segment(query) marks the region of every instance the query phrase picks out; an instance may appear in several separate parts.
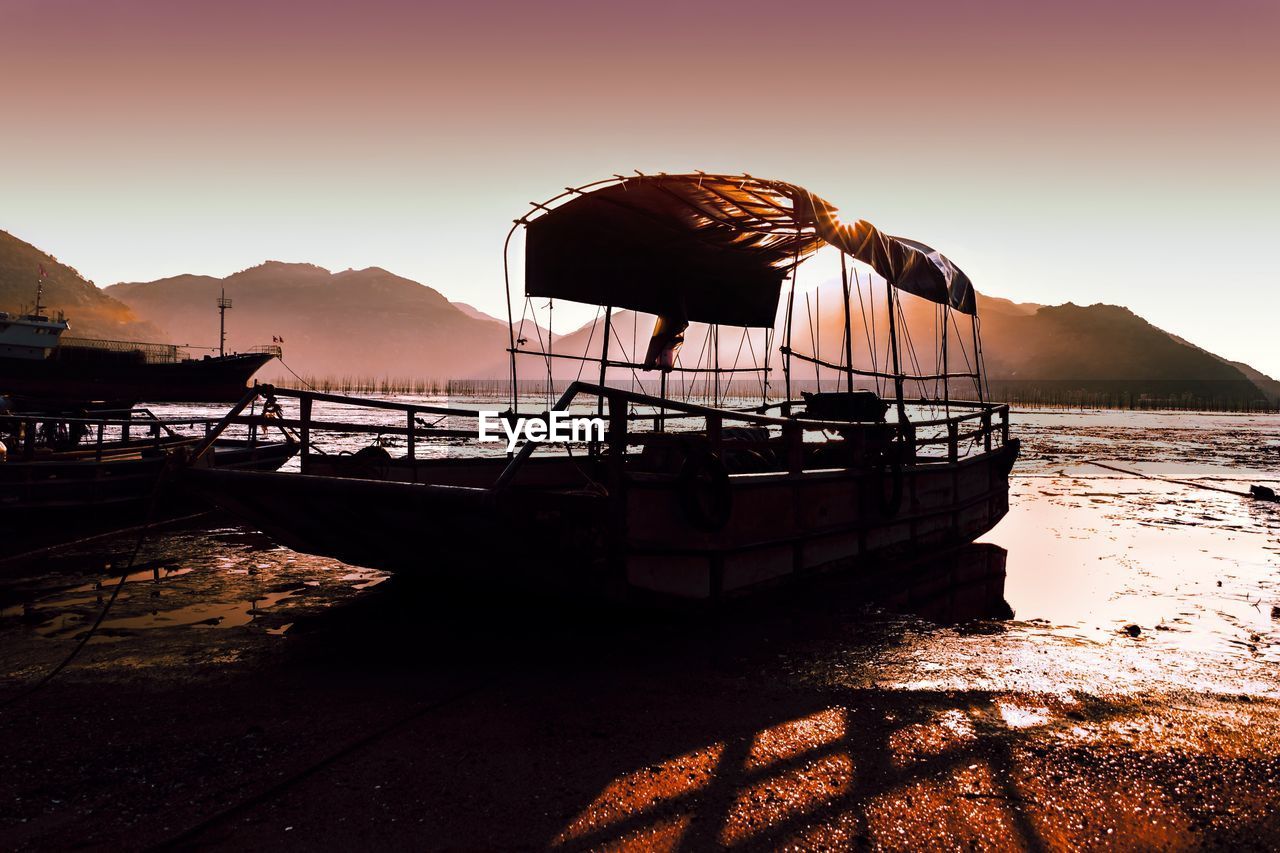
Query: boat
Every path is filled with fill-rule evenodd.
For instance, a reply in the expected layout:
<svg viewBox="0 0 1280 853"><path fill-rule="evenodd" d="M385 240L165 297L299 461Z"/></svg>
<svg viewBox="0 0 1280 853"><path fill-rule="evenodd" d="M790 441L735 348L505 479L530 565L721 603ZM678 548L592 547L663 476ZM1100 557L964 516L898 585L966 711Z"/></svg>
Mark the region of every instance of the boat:
<svg viewBox="0 0 1280 853"><path fill-rule="evenodd" d="M214 429L181 476L197 491L289 547L449 587L546 586L623 598L706 601L830 571L858 571L973 542L1008 513L1008 477L1020 447L1010 435L1009 408L986 398L975 292L966 274L926 244L887 235L865 221L843 224L832 205L797 185L747 176L696 174L617 177L566 191L517 220L506 246L522 231L525 240L523 314L517 314L508 281L510 398L503 423L541 424L534 434L546 433L562 415L595 416L605 430L551 441L528 440L510 452L476 441L482 424L495 412L257 386ZM299 473L235 471L198 465L221 430L244 420L243 410L258 401L297 408L281 422L300 433ZM834 249L840 257L844 323L840 360L804 350L796 335L797 271L810 256ZM599 354L557 351L540 339L535 347L517 333L517 318L558 299L598 307ZM852 281L863 287L854 261L883 277L889 344L886 363L859 367L854 357ZM903 296L933 301L941 318L941 365L932 372L910 369L899 339ZM532 411L521 389L518 364L531 362L546 371L545 394L558 389L551 365L564 358L599 369L590 379L576 379ZM646 353L619 347L613 317L618 308L656 316ZM761 339L763 363L724 365L720 337L727 329ZM325 435L363 433L378 441L354 454L326 452ZM704 332L704 349L691 366L680 353L695 324ZM733 382L759 382L760 398L737 406ZM806 397L796 364L814 368L817 381ZM703 383L699 402L672 388L690 380ZM782 394L778 394L770 352L781 354ZM954 399L955 383L972 386L972 399ZM342 418L344 407L360 408L363 416ZM951 369L958 348L966 367Z"/></svg>
<svg viewBox="0 0 1280 853"><path fill-rule="evenodd" d="M29 313L0 312L0 394L9 397L15 406L24 410L73 408L92 403L108 408L125 408L142 401L153 403L192 402L234 402L242 397L252 376L272 359L282 355L279 345L261 346L246 352L226 353L223 346L218 353L193 358L188 349L176 345L110 340L67 336L71 324L62 313L52 317L42 310L42 287L37 287L36 308Z"/></svg>
<svg viewBox="0 0 1280 853"><path fill-rule="evenodd" d="M100 411L55 415L43 412L0 414L0 516L4 521L4 532L0 539L0 562L19 554L147 523L207 510L212 507L195 496L183 493L165 473L174 469L176 460L200 443L216 418L159 418L147 408L122 411ZM296 454L300 444L284 429L277 438L268 434L272 419L259 417L242 437L221 436L208 450L208 464L231 470L275 471Z"/></svg>

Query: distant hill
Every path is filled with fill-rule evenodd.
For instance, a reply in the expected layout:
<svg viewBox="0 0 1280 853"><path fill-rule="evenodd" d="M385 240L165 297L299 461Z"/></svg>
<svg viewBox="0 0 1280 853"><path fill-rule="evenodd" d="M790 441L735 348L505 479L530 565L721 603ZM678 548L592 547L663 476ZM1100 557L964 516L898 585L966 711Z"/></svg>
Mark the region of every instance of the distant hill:
<svg viewBox="0 0 1280 853"><path fill-rule="evenodd" d="M1192 347L1238 370L1266 395L1267 399L1274 405L1280 405L1280 382L1242 362L1230 361L1200 348L1182 338L1175 335L1171 335L1175 340Z"/></svg>
<svg viewBox="0 0 1280 853"><path fill-rule="evenodd" d="M70 323L70 336L128 340L163 341L166 337L160 327L143 321L125 304L109 296L81 276L75 269L60 262L52 256L4 231L0 231L0 310L14 313L33 308L39 271L42 264L46 272L43 301L46 312L55 315L61 310Z"/></svg>
<svg viewBox="0 0 1280 853"><path fill-rule="evenodd" d="M1090 398L1134 401L1144 396L1198 400L1206 404L1231 406L1272 397L1278 383L1246 365L1231 363L1154 326L1127 309L1109 304L1041 306L979 295L983 359L996 397L1005 392L1018 399L1034 398L1037 391L1045 391L1044 399ZM829 362L841 362L844 319L838 285L821 288L821 295L807 304L797 298L793 346L798 353L816 354ZM904 372L933 373L941 364L936 332L936 306L910 297L902 302L908 336L903 334L900 352ZM643 357L654 324L653 316L618 310L613 314L611 357ZM749 352L762 353L763 333L757 329L745 343L740 329L721 331L720 366L749 363ZM951 372L963 371L974 359L970 318L955 315L959 326L950 331L949 362ZM558 339L557 350L599 356L603 324L600 319ZM713 361L704 326L689 327L680 358L683 366L710 365ZM855 362L861 367L872 366L866 340L869 331L855 312L853 324ZM883 315L874 331L878 369L888 371L888 337ZM579 375L579 364L563 360L552 364L556 380L567 380ZM814 366L795 361L792 376L807 382L815 378ZM523 362L530 379L545 375L545 369L530 357ZM971 394L973 389L967 380L954 380L957 397ZM610 379L630 379L629 369L610 368ZM771 359L779 366L782 336L778 333ZM773 388L781 388L782 374L776 367L772 377ZM810 327L809 312L815 303L821 307ZM835 374L823 369L821 376L829 382ZM907 393L919 392L919 386L911 383ZM644 379L657 375L637 373ZM883 301L875 309L883 313Z"/></svg>
<svg viewBox="0 0 1280 853"><path fill-rule="evenodd" d="M334 273L315 265L270 261L223 278L186 275L150 282L117 284L105 289L143 317L162 323L176 342L199 346L217 346L218 316L214 301L223 290L234 303L227 315L228 348L241 349L283 338L284 362L302 375L341 377L406 377L445 378L470 376L478 353L501 352L508 344L507 324L469 316L432 288L375 267ZM260 375L268 380L281 371L272 364Z"/></svg>
<svg viewBox="0 0 1280 853"><path fill-rule="evenodd" d="M550 332L545 328L526 319L522 319L516 323L516 338L524 338L535 339L540 335L542 340L557 341L561 336ZM505 333L508 328L508 320L499 318L481 311L468 303L455 301L450 303L468 316L477 319L499 324Z"/></svg>
<svg viewBox="0 0 1280 853"><path fill-rule="evenodd" d="M1280 405L1280 381L1260 372L1248 365L1241 362L1230 361L1226 362L1236 368L1266 395L1267 399L1274 405Z"/></svg>
<svg viewBox="0 0 1280 853"><path fill-rule="evenodd" d="M224 290L234 304L228 315L228 348L244 349L282 339L287 365L302 375L340 378L499 378L507 375L507 324L464 303L452 303L434 289L376 267L335 273L311 264L270 261L223 278L183 275L151 282L123 283L101 290L55 258L4 232L0 232L0 310L16 311L33 300L39 265L47 270L45 304L69 315L74 334L216 347L219 333L215 299ZM1150 395L1236 402L1266 398L1280 402L1280 383L1244 364L1230 362L1152 325L1122 306L1024 305L995 297L979 296L985 362L994 389L1103 389L1136 399ZM839 361L844 324L838 283L827 283L813 295L814 315L810 327L808 306L797 300L794 349L814 353L813 336L821 342L816 353L828 361ZM937 312L932 304L908 297L902 306L912 345L902 348L903 369L932 373L939 355L934 346ZM653 325L653 317L615 311L611 353L641 359ZM762 331L744 341L739 330L725 330L720 341L722 366L762 356ZM602 335L598 321L555 339L557 352L598 354ZM950 336L951 370L960 370L973 355L968 319L956 316L961 325ZM704 326L688 329L682 364L711 363ZM866 338L871 329L854 316L854 358L861 367L871 361ZM527 323L516 333L523 349L536 349L547 331ZM885 323L881 315L873 333L877 365L887 370ZM563 380L586 374L580 361L553 361L555 378ZM541 379L539 358L524 359L522 377ZM267 380L287 376L284 367L271 365L260 375ZM812 366L796 364L795 377L812 379ZM629 369L612 369L611 378L630 377ZM776 335L773 363L778 366L781 335ZM775 367L773 387L780 390L782 374ZM883 296L874 309L883 314Z"/></svg>
<svg viewBox="0 0 1280 853"><path fill-rule="evenodd" d="M1071 304L1041 307L1033 314L1020 317L997 313L982 316L984 357L992 379L1094 379L1237 380L1246 379L1240 370L1215 356L1186 343L1151 324L1124 307L1101 304L1082 306Z"/></svg>

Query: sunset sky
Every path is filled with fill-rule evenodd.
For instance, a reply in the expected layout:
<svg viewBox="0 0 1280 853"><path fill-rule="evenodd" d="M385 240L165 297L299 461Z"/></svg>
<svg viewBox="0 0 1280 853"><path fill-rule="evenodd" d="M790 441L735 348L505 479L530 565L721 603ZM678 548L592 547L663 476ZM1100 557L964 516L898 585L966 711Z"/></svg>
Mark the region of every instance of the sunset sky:
<svg viewBox="0 0 1280 853"><path fill-rule="evenodd" d="M5 82L0 227L47 250L100 285L190 272L223 275L271 259L312 262L334 269L380 265L496 314L503 312L501 244L511 220L562 188L622 171L739 171L796 182L885 230L931 243L955 260L985 293L1034 302L1119 303L1201 346L1280 376L1276 247L1280 226L1280 4L1272 0L1204 2L832 2L466 3L137 0L0 0L0 72Z"/></svg>

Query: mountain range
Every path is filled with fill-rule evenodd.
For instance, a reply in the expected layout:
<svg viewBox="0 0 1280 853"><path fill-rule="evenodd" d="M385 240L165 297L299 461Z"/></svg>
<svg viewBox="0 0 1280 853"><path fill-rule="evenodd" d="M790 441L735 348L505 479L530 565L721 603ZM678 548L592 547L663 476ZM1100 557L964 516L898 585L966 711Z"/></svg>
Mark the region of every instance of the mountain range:
<svg viewBox="0 0 1280 853"><path fill-rule="evenodd" d="M129 306L110 296L80 275L74 268L60 262L52 256L4 231L0 231L0 310L18 314L34 308L41 267L44 271L42 304L52 311L62 310L71 321L69 335L100 338L162 342L166 334L158 327L141 320Z"/></svg>
<svg viewBox="0 0 1280 853"><path fill-rule="evenodd" d="M1106 304L1043 306L978 295L983 363L993 391L1027 399L1029 389L1110 394L1113 399L1145 393L1166 398L1180 394L1227 405L1262 398L1280 404L1280 383L1253 368L1221 358L1151 324L1126 308ZM840 283L835 281L796 298L792 351L833 363L843 363L845 321ZM902 298L898 321L902 372L926 375L942 372L937 306L916 298ZM856 366L888 372L891 356L882 284L877 299L866 293L867 316L878 315L875 324L865 323L856 309L849 320ZM656 320L650 315L615 310L611 326L611 358L642 359ZM749 355L763 355L764 330L754 330L745 336L741 329L722 329L718 346L722 368L748 363ZM971 318L952 313L947 355L949 372L971 372L975 359ZM556 351L600 356L604 320L597 320L556 340ZM715 348L708 345L705 325L687 329L679 363L684 366L711 366ZM803 381L833 382L837 373L796 360L792 375ZM579 376L580 363L553 359L550 370L558 381ZM775 332L771 353L774 388L781 384L780 347L786 342ZM971 380L953 380L954 393L960 397L973 391ZM936 385L908 383L907 393L936 393ZM531 374L547 368L532 356L525 360ZM627 379L630 369L610 368L609 379ZM487 369L496 375L497 362Z"/></svg>
<svg viewBox="0 0 1280 853"><path fill-rule="evenodd" d="M227 317L227 348L235 350L279 340L288 366L301 375L343 377L421 376L444 377L466 375L477 352L495 352L509 345L506 324L472 316L456 307L435 290L379 268L331 272L315 265L269 261L226 277L183 275L150 282L120 283L107 288L105 293L131 307L141 316L161 322L171 338L178 343L203 344L218 341L218 316L214 302L222 294L233 301Z"/></svg>
<svg viewBox="0 0 1280 853"><path fill-rule="evenodd" d="M14 311L33 302L39 265L46 268L44 304L68 314L74 334L210 347L218 343L217 297L224 294L233 301L227 317L227 348L232 351L280 340L289 369L303 376L425 378L505 378L509 335L506 321L449 299L433 288L377 267L333 272L311 264L270 261L222 278L189 274L147 282L119 283L101 290L59 261L5 232L0 232L0 310ZM1042 306L981 295L979 303L984 361L992 383L1125 383L1129 386L1211 383L1232 388L1231 395L1280 401L1280 383L1245 364L1233 363L1154 326L1124 307L1103 304ZM844 327L840 282L829 282L796 301L792 348L831 361L841 361ZM938 312L932 304L907 297L899 320L912 335L901 351L904 368L933 373L941 356L934 344ZM879 320L874 329L856 312L851 321L855 363L870 366L872 350L882 371L889 359L882 287L862 291ZM558 353L598 353L603 336L600 319L555 338L526 320L515 335L527 350L553 338ZM651 316L618 310L613 316L611 356L642 357L654 324ZM720 337L721 365L763 354L763 330L756 330L744 341L740 330L725 330ZM960 370L973 355L969 318L953 315L948 354L951 371ZM686 333L681 364L710 363L705 327L693 325ZM581 362L552 361L553 376L566 380L579 374ZM547 375L542 358L525 358L521 375L536 379ZM286 375L282 365L272 365L260 375L268 380ZM797 376L812 377L812 366L796 364ZM777 359L782 335L775 335L772 358ZM612 369L611 377L630 375L626 369Z"/></svg>

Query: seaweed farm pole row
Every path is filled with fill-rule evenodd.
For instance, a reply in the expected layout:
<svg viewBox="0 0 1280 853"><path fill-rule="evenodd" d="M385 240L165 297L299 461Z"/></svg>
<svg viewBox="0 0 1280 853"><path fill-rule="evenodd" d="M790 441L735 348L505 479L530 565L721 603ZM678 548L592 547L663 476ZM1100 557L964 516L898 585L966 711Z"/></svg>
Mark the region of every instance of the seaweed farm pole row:
<svg viewBox="0 0 1280 853"><path fill-rule="evenodd" d="M1128 389L1095 389L1076 387L1055 387L1025 382L1011 383L994 380L990 384L993 399L1000 402L1038 408L1187 411L1213 411L1255 413L1276 411L1276 403L1232 389L1216 394L1212 389L1167 391L1145 390L1140 382ZM444 379L340 376L303 376L300 380L282 380L276 383L281 387L335 393L366 393L461 397L490 397L510 394L510 379ZM545 378L518 381L518 392L524 396L562 392L573 380L555 380L549 389ZM759 384L753 380L733 380L721 386L722 397L741 398L759 392ZM654 394L661 386L661 380L657 377L636 380L636 390ZM818 390L831 384L793 378L793 391ZM874 384L858 381L858 387L874 388Z"/></svg>

